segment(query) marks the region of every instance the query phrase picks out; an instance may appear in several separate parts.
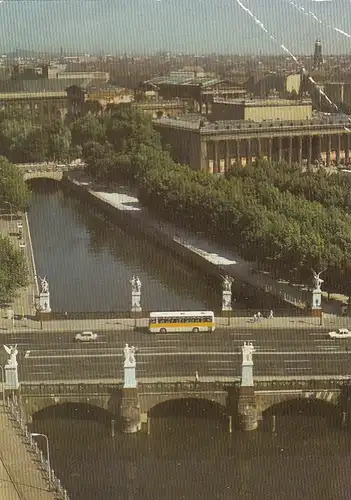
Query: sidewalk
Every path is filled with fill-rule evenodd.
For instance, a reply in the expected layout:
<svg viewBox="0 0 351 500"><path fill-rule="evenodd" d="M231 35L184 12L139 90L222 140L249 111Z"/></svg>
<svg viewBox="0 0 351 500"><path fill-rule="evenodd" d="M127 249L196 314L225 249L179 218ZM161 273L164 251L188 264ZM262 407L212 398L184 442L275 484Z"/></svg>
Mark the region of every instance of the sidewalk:
<svg viewBox="0 0 351 500"><path fill-rule="evenodd" d="M0 332L4 333L15 334L30 332L37 333L41 331L53 333L62 333L66 332L70 334L81 332L85 330L97 332L115 332L128 330L133 331L146 331L148 323L148 318L132 319L63 320L44 321L42 330L39 322L30 319L15 321L13 329L12 321L0 317ZM228 318L216 318L216 322L217 328L224 328L232 331L241 330L264 330L268 329L273 330L317 330L324 327L325 328L335 329L344 327L351 328L351 319L347 317L339 317L332 315L324 315L323 320L323 325L320 325L320 319L318 318L295 316L297 317L277 317L270 319L265 319L255 322L249 317L232 317L228 323Z"/></svg>
<svg viewBox="0 0 351 500"><path fill-rule="evenodd" d="M44 472L39 469L39 464L34 463L34 456L32 457L26 447L19 432L4 411L4 406L0 405L0 496L1 500L53 500L58 497L55 494L48 491L48 483L44 476Z"/></svg>
<svg viewBox="0 0 351 500"><path fill-rule="evenodd" d="M24 253L27 261L29 272L29 284L28 286L17 291L13 304L13 308L15 316L20 317L27 315L35 315L34 298L38 294L36 280L31 251L31 246L30 235L27 222L27 217L24 215L17 219L14 215L12 222L9 216L5 219L4 217L0 217L0 234L8 236L15 247L19 248L19 244L21 240L18 239L18 232L17 223L20 222L23 224L23 239L25 246L22 250ZM4 319L4 310L0 311L1 316L0 321ZM12 321L7 320L7 324Z"/></svg>
<svg viewBox="0 0 351 500"><path fill-rule="evenodd" d="M141 204L137 198L127 186L120 186L116 192L106 192L90 181L82 171L78 173L70 173L69 178L75 184L88 191L94 196L110 206L134 219L137 226L147 228L156 233L163 233L175 243L201 257L218 269L218 276L226 274L256 288L263 290L281 300L301 308L308 302L312 301L312 293L306 285L292 284L284 280L276 280L266 272L258 272L255 263L246 261L235 252L201 236L201 233L195 234L167 222L156 219L153 213ZM341 304L347 303L348 297L338 294L331 294L332 300L327 301L327 293L323 292L323 307L325 312L331 314L340 314ZM312 272L311 274L311 287L312 285Z"/></svg>

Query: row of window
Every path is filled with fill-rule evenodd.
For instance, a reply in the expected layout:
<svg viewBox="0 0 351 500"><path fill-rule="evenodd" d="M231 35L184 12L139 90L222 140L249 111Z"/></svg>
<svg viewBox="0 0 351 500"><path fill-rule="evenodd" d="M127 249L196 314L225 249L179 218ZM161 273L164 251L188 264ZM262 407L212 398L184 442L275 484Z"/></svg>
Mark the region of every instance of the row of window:
<svg viewBox="0 0 351 500"><path fill-rule="evenodd" d="M160 317L161 318L154 318L150 319L150 324L159 324L170 323L168 324L175 323L182 323L186 324L191 323L205 323L212 322L213 320L214 319L210 316L206 317L181 317L183 318L176 317L172 318L168 317L164 318Z"/></svg>

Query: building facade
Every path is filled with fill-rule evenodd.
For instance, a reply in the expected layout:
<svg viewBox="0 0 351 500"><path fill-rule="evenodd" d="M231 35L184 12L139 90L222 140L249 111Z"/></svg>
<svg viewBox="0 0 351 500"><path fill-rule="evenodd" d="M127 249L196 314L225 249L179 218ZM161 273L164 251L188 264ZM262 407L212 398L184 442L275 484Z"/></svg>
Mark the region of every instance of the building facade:
<svg viewBox="0 0 351 500"><path fill-rule="evenodd" d="M285 161L289 164L294 163L312 165L320 161L324 161L326 166L330 166L332 162L349 164L351 141L351 130L347 128L346 122L336 118L327 123L323 120L306 120L299 122L263 122L259 123L240 121L226 121L211 123L207 123L198 116L177 118L161 118L154 121L155 130L160 133L163 144L170 145L173 159L178 162L191 165L195 169L217 174L225 173L233 162L243 165L251 164L256 158L263 158L272 161Z"/></svg>

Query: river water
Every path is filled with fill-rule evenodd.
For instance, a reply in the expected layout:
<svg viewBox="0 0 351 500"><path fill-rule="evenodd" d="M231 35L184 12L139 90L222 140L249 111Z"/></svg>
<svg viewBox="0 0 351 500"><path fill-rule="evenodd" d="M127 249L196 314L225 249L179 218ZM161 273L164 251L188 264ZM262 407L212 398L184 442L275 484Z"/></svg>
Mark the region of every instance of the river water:
<svg viewBox="0 0 351 500"><path fill-rule="evenodd" d="M108 311L130 312L131 303L131 286L129 282L133 274L139 275L142 283L142 306L144 310L218 310L221 306L221 295L220 284L205 276L196 268L181 262L165 250L157 248L145 239L136 235L134 231L128 232L115 225L97 208L60 188L56 182L37 180L31 183L32 195L28 214L36 266L38 276L47 276L50 287L50 297L51 307L54 312L88 312L92 313ZM265 310L276 309L277 303L274 298L270 299L265 296L258 296L257 291L234 282L234 302L233 306L237 309ZM279 309L287 310L286 305L280 305Z"/></svg>
<svg viewBox="0 0 351 500"><path fill-rule="evenodd" d="M130 234L108 221L95 207L61 190L57 184L39 181L32 184L32 197L28 214L37 271L38 276L47 276L50 287L51 308L57 312L80 312L129 311L131 306L131 286L129 282L133 274L139 275L142 283L142 305L145 310L197 310L219 308L219 295L214 284L207 280L196 271L174 259L165 251L157 249L146 240Z"/></svg>
<svg viewBox="0 0 351 500"><path fill-rule="evenodd" d="M173 417L166 411L164 416L153 417L151 423L151 435L141 432L135 435L123 435L117 432L112 439L108 426L99 421L89 420L90 415L73 408L63 414L42 415L42 419L33 421L34 430L48 435L51 448L52 465L73 500L254 500L345 500L351 498L351 481L350 432L348 428L341 429L339 419L326 411L323 416L319 407L313 412L307 412L292 403L292 411L277 412L276 423L276 433L272 433L272 413L265 416L259 430L248 433L234 430L233 434L229 434L227 421L218 411L204 408L204 413L187 408L185 404L172 408Z"/></svg>

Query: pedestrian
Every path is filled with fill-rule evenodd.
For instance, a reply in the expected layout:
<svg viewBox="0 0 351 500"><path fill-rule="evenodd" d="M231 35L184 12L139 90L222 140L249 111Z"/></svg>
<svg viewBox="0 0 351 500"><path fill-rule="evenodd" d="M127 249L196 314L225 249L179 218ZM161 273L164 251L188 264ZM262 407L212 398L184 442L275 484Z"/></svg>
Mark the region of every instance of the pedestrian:
<svg viewBox="0 0 351 500"><path fill-rule="evenodd" d="M199 375L197 370L195 373L195 381L196 383L199 382Z"/></svg>
<svg viewBox="0 0 351 500"><path fill-rule="evenodd" d="M259 322L261 318L261 314L259 311L257 314L257 319Z"/></svg>
<svg viewBox="0 0 351 500"><path fill-rule="evenodd" d="M269 317L267 318L272 319L274 317L273 312L273 310L270 310Z"/></svg>
<svg viewBox="0 0 351 500"><path fill-rule="evenodd" d="M253 321L256 322L257 322L257 314L254 314Z"/></svg>

